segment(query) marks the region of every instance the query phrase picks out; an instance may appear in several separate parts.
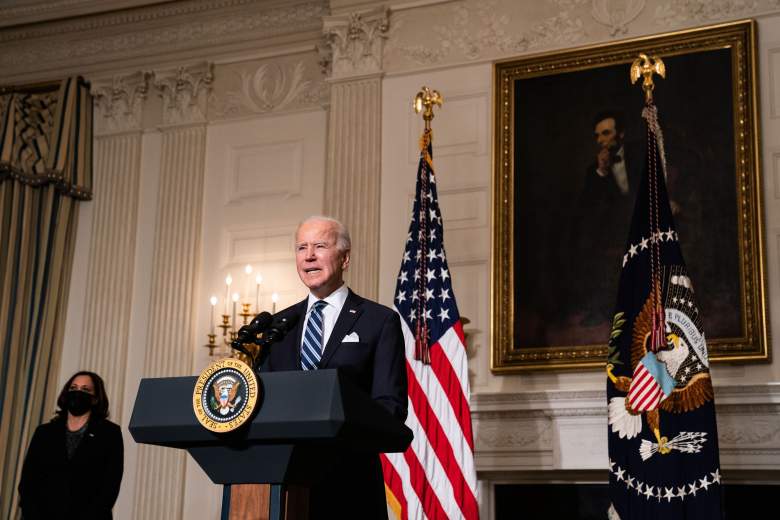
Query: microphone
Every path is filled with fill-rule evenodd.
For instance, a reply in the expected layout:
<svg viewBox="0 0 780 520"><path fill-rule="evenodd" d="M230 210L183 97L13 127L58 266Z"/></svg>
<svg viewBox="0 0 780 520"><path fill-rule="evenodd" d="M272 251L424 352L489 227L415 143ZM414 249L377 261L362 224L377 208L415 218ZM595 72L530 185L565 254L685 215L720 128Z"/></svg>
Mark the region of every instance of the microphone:
<svg viewBox="0 0 780 520"><path fill-rule="evenodd" d="M253 368L256 370L263 364L270 353L270 345L282 339L290 330L294 328L300 316L291 313L283 316L274 316L271 325L264 331L263 336L257 343L261 346L260 354L255 360L255 364Z"/></svg>
<svg viewBox="0 0 780 520"><path fill-rule="evenodd" d="M245 350L242 346L243 343L256 343L257 341L256 337L258 333L265 331L272 322L273 318L271 314L267 312L262 312L255 317L250 323L241 327L238 332L235 340L231 343L231 347L246 354Z"/></svg>
<svg viewBox="0 0 780 520"><path fill-rule="evenodd" d="M298 320L298 314L290 314L285 316L280 316L274 317L270 326L264 333L262 341L264 346L266 346L281 340L296 324Z"/></svg>

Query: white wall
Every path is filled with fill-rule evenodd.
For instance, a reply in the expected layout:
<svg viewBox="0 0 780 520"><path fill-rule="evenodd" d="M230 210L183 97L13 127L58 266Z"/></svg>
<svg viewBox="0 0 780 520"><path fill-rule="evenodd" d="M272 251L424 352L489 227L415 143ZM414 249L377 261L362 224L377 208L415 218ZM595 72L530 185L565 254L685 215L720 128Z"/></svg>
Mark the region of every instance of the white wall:
<svg viewBox="0 0 780 520"><path fill-rule="evenodd" d="M422 85L439 90L444 96L444 106L435 111L435 117L432 123L434 168L445 233L445 246L460 314L472 321L467 327L472 342L469 349L472 393L490 389L489 379L490 213L491 160L492 138L490 129L491 67L487 64L457 67L431 72L387 77L383 83L383 106L382 191L380 257L380 302L392 306L396 279L407 235L413 201L423 122L421 117L411 110L411 100Z"/></svg>

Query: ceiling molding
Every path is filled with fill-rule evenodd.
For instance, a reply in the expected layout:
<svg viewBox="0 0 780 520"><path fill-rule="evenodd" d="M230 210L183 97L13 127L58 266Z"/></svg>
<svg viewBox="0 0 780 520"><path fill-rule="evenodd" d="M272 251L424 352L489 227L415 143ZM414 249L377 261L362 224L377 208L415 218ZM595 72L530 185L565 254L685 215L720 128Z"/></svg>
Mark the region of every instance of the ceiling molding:
<svg viewBox="0 0 780 520"><path fill-rule="evenodd" d="M0 7L0 28L30 24L101 13L136 7L167 3L175 0L114 0L110 1L104 0L6 0L5 5Z"/></svg>
<svg viewBox="0 0 780 520"><path fill-rule="evenodd" d="M0 67L8 81L15 82L72 74L89 74L163 63L209 59L213 60L219 56L268 48L280 53L291 45L300 46L302 42L319 41L323 17L329 13L328 2L323 0L187 0L177 2L151 5L68 19L28 25L0 28ZM92 0L63 0L55 3L88 3ZM141 2L150 0L118 0L119 4L128 1Z"/></svg>

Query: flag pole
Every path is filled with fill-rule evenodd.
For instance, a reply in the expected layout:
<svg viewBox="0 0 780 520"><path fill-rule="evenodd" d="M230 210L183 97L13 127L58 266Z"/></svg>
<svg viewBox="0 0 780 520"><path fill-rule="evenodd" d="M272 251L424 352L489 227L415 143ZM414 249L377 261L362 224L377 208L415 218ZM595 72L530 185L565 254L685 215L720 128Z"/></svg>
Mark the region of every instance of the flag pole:
<svg viewBox="0 0 780 520"><path fill-rule="evenodd" d="M434 117L433 110L434 105L442 106L443 98L438 91L423 86L413 100L413 108L417 114L422 113L425 126L420 142L421 152L420 167L418 171L420 191L420 198L418 206L418 217L419 227L417 241L422 252L417 267L415 278L417 284L416 293L419 297L414 308L415 320L415 358L425 364L430 364L430 332L427 321L427 302L425 297L429 270L427 253L431 241L429 203L432 199L430 184L433 176L433 167L431 147L432 134L431 121Z"/></svg>
<svg viewBox="0 0 780 520"><path fill-rule="evenodd" d="M660 56L651 56L645 53L640 53L630 66L630 81L633 86L641 76L643 78L642 87L645 94L645 106L653 106L653 92L655 87L652 75L656 74L666 79L666 67ZM654 261L651 261L651 286L652 298L654 302L653 323L650 341L651 350L655 350L662 341L663 333L663 311L660 301L660 270ZM617 347L613 342L614 338L610 341L608 358L606 366L607 376L616 385L619 379L611 372L615 367L612 361ZM617 326L623 323L622 315L616 316L613 325ZM657 215L657 208L650 208L651 220ZM658 260L658 250L651 254L654 260ZM651 240L654 248L658 248L658 240ZM657 231L656 227L652 221L649 229Z"/></svg>
<svg viewBox="0 0 780 520"><path fill-rule="evenodd" d="M653 315L653 324L650 342L650 349L654 352L666 345L665 332L665 320L664 311L661 301L661 278L659 261L660 257L660 240L656 239L652 242L651 257L651 288L655 311ZM645 104L654 114L658 114L653 101L653 92L654 88L653 75L657 74L663 78L667 77L665 65L661 58L657 56L650 56L641 52L631 67L631 78L632 84L636 82L640 76L643 77L642 87L645 94ZM650 203L650 228L656 234L660 233L658 226L658 211L657 174L655 161L656 153L648 150L648 155L652 160L652 171L648 173L651 186L650 193L652 199ZM654 150L658 145L659 127L658 132L652 132L657 135L650 144ZM657 120L657 115L652 119Z"/></svg>
<svg viewBox="0 0 780 520"><path fill-rule="evenodd" d="M691 281L682 255L666 185L666 164L663 136L653 95L655 74L666 77L665 65L660 58L643 53L630 65L631 84L642 78L645 105L642 111L646 141L644 162L621 271L614 317L608 345L607 377L610 518L685 518L692 514L702 518L722 518L721 481L714 399L704 332Z"/></svg>

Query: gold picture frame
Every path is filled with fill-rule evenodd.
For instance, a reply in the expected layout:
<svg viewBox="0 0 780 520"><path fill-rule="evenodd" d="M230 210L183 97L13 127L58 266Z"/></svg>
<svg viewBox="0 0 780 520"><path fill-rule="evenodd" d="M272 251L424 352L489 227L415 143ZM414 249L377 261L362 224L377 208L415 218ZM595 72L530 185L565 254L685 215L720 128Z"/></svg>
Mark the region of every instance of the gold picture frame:
<svg viewBox="0 0 780 520"><path fill-rule="evenodd" d="M747 20L504 61L494 65L495 134L493 192L491 371L501 374L529 370L578 369L604 366L620 263L610 255L601 263L605 249L588 250L588 236L599 240L603 231L578 232L574 208L584 195L578 188L595 159L593 130L599 109L616 107L625 112L623 128L627 145L631 135L640 136L643 91L629 83L629 67L640 52L664 58L668 78L656 80L655 98L666 142L668 163L679 167L669 174L670 197L680 197L676 219L680 240L704 320L710 357L715 362L766 362L770 360L759 146L755 21ZM577 267L593 254L593 265L614 265L614 277L582 276ZM574 236L584 245L574 252Z"/></svg>

